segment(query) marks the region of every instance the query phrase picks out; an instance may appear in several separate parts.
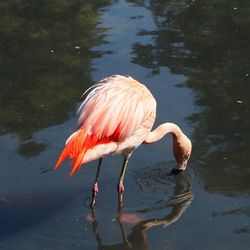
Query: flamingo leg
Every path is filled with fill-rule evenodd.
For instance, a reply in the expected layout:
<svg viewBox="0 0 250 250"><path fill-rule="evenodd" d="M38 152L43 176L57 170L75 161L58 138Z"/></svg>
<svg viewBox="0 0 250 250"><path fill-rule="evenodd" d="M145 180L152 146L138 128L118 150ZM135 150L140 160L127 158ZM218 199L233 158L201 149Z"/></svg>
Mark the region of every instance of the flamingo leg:
<svg viewBox="0 0 250 250"><path fill-rule="evenodd" d="M98 187L98 180L100 172L101 162L102 164L102 158L100 158L98 162L96 175L94 184L92 190L92 198L91 207L93 208L95 205L95 201L96 203L95 199L97 194L99 190Z"/></svg>
<svg viewBox="0 0 250 250"><path fill-rule="evenodd" d="M128 158L130 157L126 156L125 155L122 168L119 179L119 182L117 186L118 195L119 205L122 206L123 196L124 189L124 185L123 182L127 167L128 162Z"/></svg>

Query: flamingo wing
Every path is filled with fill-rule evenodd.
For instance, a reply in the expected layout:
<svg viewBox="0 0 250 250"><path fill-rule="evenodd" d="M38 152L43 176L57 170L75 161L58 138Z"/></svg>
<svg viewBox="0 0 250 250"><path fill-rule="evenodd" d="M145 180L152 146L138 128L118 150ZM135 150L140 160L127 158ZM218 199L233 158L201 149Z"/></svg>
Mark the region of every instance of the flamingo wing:
<svg viewBox="0 0 250 250"><path fill-rule="evenodd" d="M98 83L94 87L80 107L78 111L79 117L78 127L87 126L91 126L91 130L93 134L97 135L99 141L105 138L109 138L113 141L121 142L132 136L135 132L143 123L146 118L156 112L156 103L150 91L143 85L131 77L117 75L105 78Z"/></svg>

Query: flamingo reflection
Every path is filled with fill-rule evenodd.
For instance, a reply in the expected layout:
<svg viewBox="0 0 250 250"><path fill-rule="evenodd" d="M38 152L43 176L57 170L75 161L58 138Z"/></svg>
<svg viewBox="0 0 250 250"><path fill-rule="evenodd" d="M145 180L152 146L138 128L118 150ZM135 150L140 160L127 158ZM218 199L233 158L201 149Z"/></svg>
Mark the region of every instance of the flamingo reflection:
<svg viewBox="0 0 250 250"><path fill-rule="evenodd" d="M148 244L146 240L148 231L150 228L160 226L166 227L172 224L178 220L183 214L189 206L193 200L194 196L192 192L190 182L188 176L184 173L176 173L172 172L171 175L174 175L175 184L174 195L170 199L165 208L172 208L168 214L162 218L153 218L144 220L140 218L138 214L128 214L124 212L122 206L118 206L117 215L116 221L117 221L122 238L122 243L112 244L104 244L99 232L98 227L98 222L95 210L93 207L92 212L92 226L95 237L98 245L98 249L148 249ZM128 235L125 225L130 223L136 224L129 230L130 232ZM162 207L152 209L155 210L162 209Z"/></svg>

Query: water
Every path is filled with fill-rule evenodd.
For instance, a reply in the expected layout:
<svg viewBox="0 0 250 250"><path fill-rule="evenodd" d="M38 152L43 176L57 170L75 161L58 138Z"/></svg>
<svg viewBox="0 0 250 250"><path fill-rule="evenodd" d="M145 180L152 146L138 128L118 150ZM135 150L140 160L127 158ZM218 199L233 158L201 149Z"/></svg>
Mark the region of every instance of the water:
<svg viewBox="0 0 250 250"><path fill-rule="evenodd" d="M1 3L0 32L0 163L0 249L7 249L186 249L249 249L249 215L250 173L248 159L250 148L249 117L249 101L250 47L249 18L250 4L245 1L126 1L89 1L14 1ZM121 157L106 157L103 163L96 206L94 211L88 208L91 198L91 190L97 162L88 164L72 177L68 179L69 163L65 163L55 172L53 166L69 134L74 131L76 120L75 114L80 101L81 94L94 82L105 76L118 73L131 75L145 84L153 92L158 104L156 125L168 121L177 123L193 141L193 152L187 171L179 175L168 175L175 163L171 149L171 138L167 138L153 145L142 145L132 156L125 179L124 207L120 209L117 205L116 184L122 162Z"/></svg>

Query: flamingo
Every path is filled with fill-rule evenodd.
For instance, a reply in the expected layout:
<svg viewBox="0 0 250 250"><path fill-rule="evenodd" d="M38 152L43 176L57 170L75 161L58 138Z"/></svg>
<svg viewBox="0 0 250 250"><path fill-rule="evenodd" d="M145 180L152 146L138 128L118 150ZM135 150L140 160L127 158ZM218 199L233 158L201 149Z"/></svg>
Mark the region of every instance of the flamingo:
<svg viewBox="0 0 250 250"><path fill-rule="evenodd" d="M123 199L124 185L124 178L127 167L128 161L135 149L143 143L150 144L160 140L165 134L171 133L173 140L173 152L177 163L175 168L179 171L184 170L190 157L192 146L191 142L188 138L176 124L172 123L163 123L151 132L156 116L156 102L152 94L146 86L129 76L116 75L112 75L101 80L90 88L83 94L87 96L78 109L79 118L76 131L66 140L66 144L59 157L55 165L55 170L67 158L71 158L71 171L69 175L72 176L83 164L99 159L97 169L92 191L92 197L91 206L95 207L96 197L99 190L98 185L98 180L103 156L110 154L122 154L124 158L117 187L119 203L121 204Z"/></svg>

